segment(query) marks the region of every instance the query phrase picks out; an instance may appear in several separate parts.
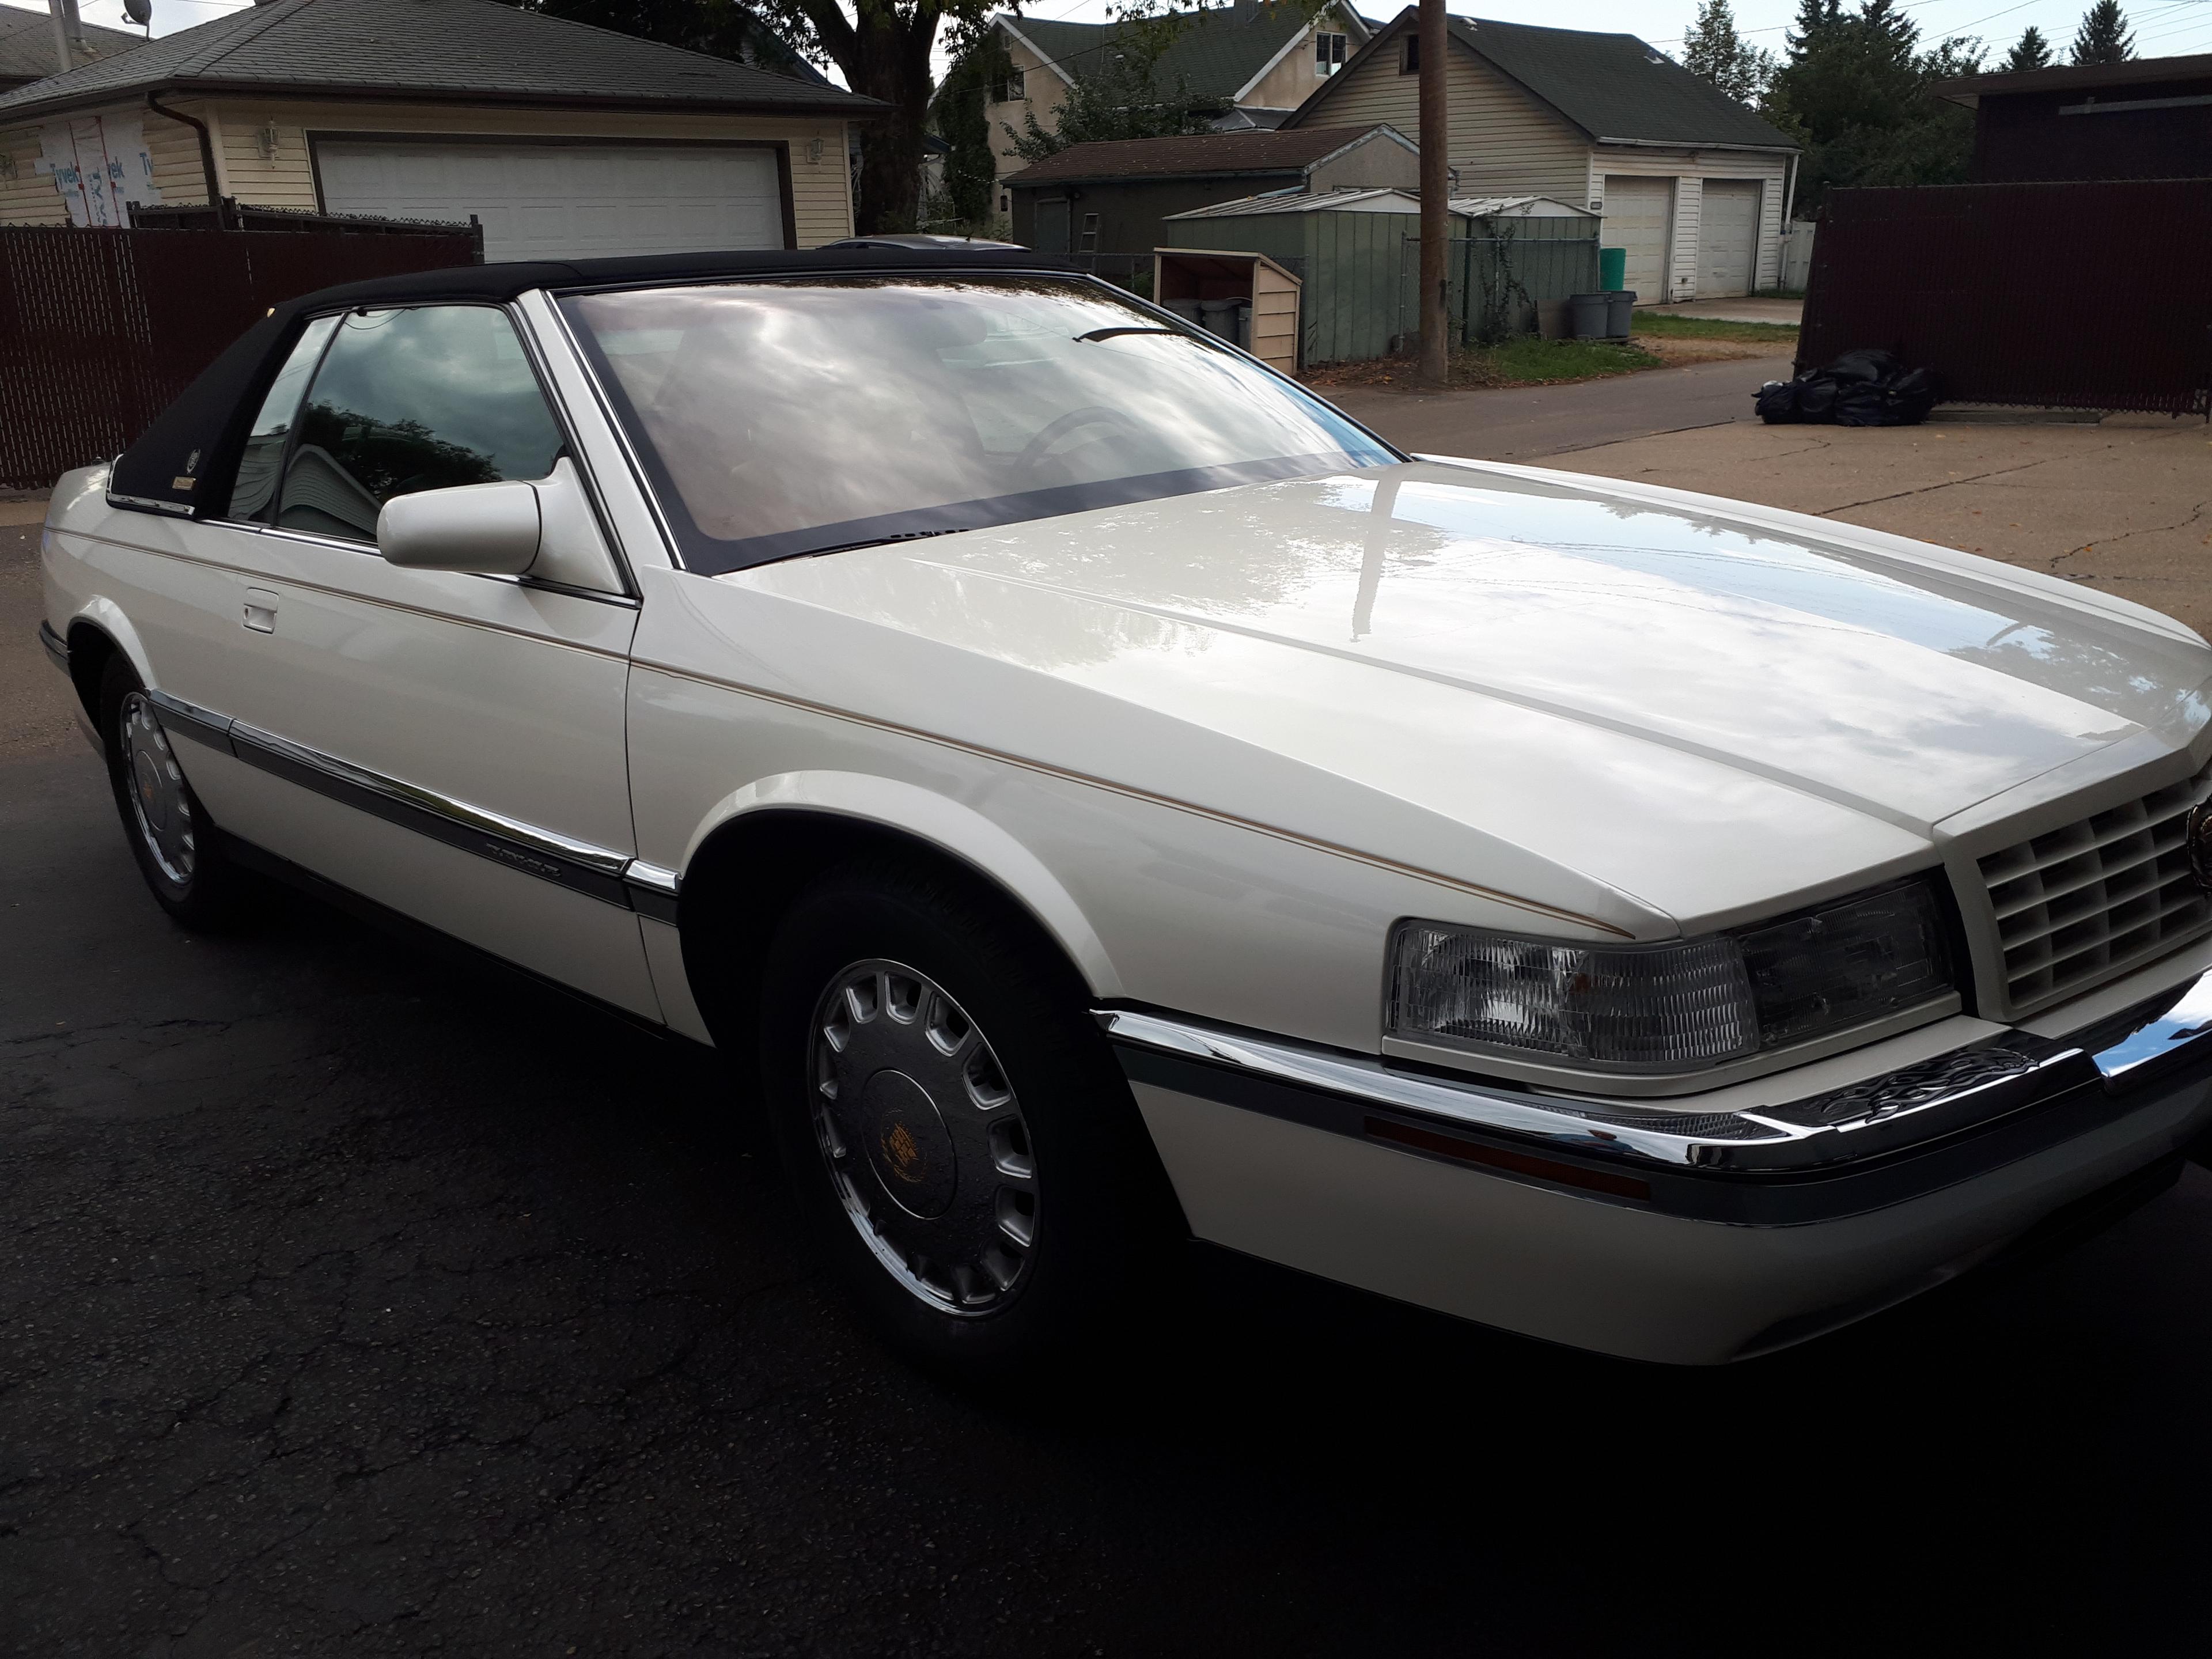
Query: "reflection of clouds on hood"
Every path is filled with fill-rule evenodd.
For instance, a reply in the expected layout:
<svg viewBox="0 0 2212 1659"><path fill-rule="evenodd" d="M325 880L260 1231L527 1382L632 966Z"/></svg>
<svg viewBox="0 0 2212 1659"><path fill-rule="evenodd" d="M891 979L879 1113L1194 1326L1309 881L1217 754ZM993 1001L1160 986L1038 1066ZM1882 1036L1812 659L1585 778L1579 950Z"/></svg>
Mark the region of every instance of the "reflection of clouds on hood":
<svg viewBox="0 0 2212 1659"><path fill-rule="evenodd" d="M1434 750L1438 766L1482 769L1486 732L1510 705L1640 738L1923 825L2145 726L2179 744L2203 726L2212 652L1995 581L1786 539L1771 531L1647 505L1626 515L1560 487L1478 478L1465 483L1417 464L1235 489L764 568L750 576L783 592L1104 688L1164 675L1188 684L1229 676L1255 696L1333 661L1400 675L1395 687L1370 681L1356 715L1382 733L1399 724L1396 701L1456 690L1462 730Z"/></svg>
<svg viewBox="0 0 2212 1659"><path fill-rule="evenodd" d="M2045 688L2113 716L2083 734L2108 739L2120 721L2186 734L2208 717L2198 664L2176 679L2141 668L2176 651L2197 665L2197 651L2015 591L1832 545L1790 540L1772 532L1686 510L1578 496L1570 487L1494 478L1477 484L1409 483L1401 495L1399 514L1455 538L1453 566L1461 576L1511 586L1531 605L1550 595L1575 608L1638 607L1662 634L1669 612L1719 613L1778 635L1838 630L1911 644Z"/></svg>

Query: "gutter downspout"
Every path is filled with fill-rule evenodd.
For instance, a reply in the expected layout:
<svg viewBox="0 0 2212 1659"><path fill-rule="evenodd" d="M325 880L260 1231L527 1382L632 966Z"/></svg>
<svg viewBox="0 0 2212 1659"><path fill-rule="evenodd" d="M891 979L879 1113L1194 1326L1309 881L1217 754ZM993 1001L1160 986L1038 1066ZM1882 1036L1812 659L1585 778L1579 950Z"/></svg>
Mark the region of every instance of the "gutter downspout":
<svg viewBox="0 0 2212 1659"><path fill-rule="evenodd" d="M215 158L210 129L198 118L162 105L155 94L149 92L146 101L149 110L193 128L198 135L207 201L214 211L216 228L222 231L230 228L219 187Z"/></svg>

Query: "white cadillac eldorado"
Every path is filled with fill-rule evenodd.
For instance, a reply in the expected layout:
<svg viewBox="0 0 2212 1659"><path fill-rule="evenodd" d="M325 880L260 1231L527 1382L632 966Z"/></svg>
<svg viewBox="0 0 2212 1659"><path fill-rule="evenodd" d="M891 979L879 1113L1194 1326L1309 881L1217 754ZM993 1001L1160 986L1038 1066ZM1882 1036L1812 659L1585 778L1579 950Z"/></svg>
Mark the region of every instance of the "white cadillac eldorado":
<svg viewBox="0 0 2212 1659"><path fill-rule="evenodd" d="M183 926L219 922L245 871L313 878L755 1068L817 1249L908 1352L981 1375L1139 1334L1189 1237L1473 1320L1621 1356L1718 1363L1809 1338L2160 1188L2206 1133L2212 1095L2212 647L2179 623L2113 597L1900 538L1672 490L1504 465L1408 458L1212 335L1029 253L890 249L495 266L356 284L279 307L114 462L64 479L46 523L46 645L73 682L147 883Z"/></svg>

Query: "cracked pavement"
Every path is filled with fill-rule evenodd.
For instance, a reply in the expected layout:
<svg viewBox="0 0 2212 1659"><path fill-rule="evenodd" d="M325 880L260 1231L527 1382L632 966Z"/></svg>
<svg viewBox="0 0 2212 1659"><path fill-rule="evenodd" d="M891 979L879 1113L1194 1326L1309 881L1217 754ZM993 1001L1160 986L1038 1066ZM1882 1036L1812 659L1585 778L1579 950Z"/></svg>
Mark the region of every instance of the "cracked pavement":
<svg viewBox="0 0 2212 1659"><path fill-rule="evenodd" d="M857 1331L789 1237L787 1212L745 1102L708 1054L648 1037L507 972L279 894L249 930L210 940L174 930L139 886L98 771L31 636L27 537L0 530L0 682L15 690L0 773L0 1653L46 1659L279 1659L279 1656L1339 1656L1843 1653L1917 1647L2195 1650L2212 1632L2201 1595L2212 1370L2212 1176L2202 1171L2071 1254L1942 1292L1813 1346L1719 1373L1663 1371L1566 1354L1211 1255L1162 1289L1151 1364L1107 1387L977 1398L916 1376Z"/></svg>

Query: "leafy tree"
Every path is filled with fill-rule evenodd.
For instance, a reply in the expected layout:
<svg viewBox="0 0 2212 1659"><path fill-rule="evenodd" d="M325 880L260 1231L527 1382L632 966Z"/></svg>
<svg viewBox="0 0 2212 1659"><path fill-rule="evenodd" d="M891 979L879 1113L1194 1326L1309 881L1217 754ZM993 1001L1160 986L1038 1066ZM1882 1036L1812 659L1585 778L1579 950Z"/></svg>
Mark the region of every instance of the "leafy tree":
<svg viewBox="0 0 2212 1659"><path fill-rule="evenodd" d="M1053 130L1044 129L1032 111L1024 111L1023 131L1004 125L1014 153L1024 162L1036 162L1077 143L1183 135L1209 131L1216 106L1196 100L1180 75L1170 88L1160 85L1159 58L1174 37L1176 19L1132 22L1110 38L1093 60L1083 65L1065 94Z"/></svg>
<svg viewBox="0 0 2212 1659"><path fill-rule="evenodd" d="M2071 62L2076 65L2112 64L2129 61L2136 56L2133 40L2118 0L2097 0L2083 17L2071 47Z"/></svg>
<svg viewBox="0 0 2212 1659"><path fill-rule="evenodd" d="M2049 43L2036 27L2032 25L2025 29L2001 67L2006 72L2017 72L2038 70L2050 66L2052 61L2052 52Z"/></svg>
<svg viewBox="0 0 2212 1659"><path fill-rule="evenodd" d="M857 228L862 234L910 228L916 220L925 131L933 88L931 62L940 26L980 25L995 8L992 0L507 0L507 3L772 69L805 63L835 64L853 91L884 100L889 113L861 127L861 160L855 189Z"/></svg>
<svg viewBox="0 0 2212 1659"><path fill-rule="evenodd" d="M1696 16L1683 39L1682 64L1740 102L1756 106L1778 66L1774 55L1746 44L1738 33L1729 0L1701 0Z"/></svg>
<svg viewBox="0 0 2212 1659"><path fill-rule="evenodd" d="M952 60L930 108L930 127L951 147L945 166L945 216L969 226L988 225L994 216L998 160L986 111L994 87L1001 84L1012 66L1000 33L986 22L958 26Z"/></svg>
<svg viewBox="0 0 2212 1659"><path fill-rule="evenodd" d="M1972 154L1972 126L1970 113L1931 94L1931 82L1978 71L1983 47L1973 40L1948 40L1923 52L1917 28L1895 0L1863 0L1856 11L1843 12L1838 0L1803 0L1789 40L1789 55L1771 82L1763 112L1803 145L1798 203L1814 210L1827 189L1844 186L1950 183L1965 179Z"/></svg>

